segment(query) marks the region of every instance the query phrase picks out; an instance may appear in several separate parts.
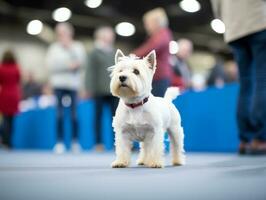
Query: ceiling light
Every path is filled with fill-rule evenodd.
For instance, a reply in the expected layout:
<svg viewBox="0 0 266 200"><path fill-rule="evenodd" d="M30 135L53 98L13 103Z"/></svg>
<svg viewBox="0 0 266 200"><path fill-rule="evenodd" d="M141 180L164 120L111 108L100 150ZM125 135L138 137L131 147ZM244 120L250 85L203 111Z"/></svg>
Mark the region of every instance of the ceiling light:
<svg viewBox="0 0 266 200"><path fill-rule="evenodd" d="M31 35L36 35L40 34L43 28L43 23L39 20L33 20L29 22L27 26L27 33Z"/></svg>
<svg viewBox="0 0 266 200"><path fill-rule="evenodd" d="M62 7L57 9L52 13L52 15L53 19L58 22L64 22L68 20L69 19L70 19L72 13L71 12L68 8L64 7Z"/></svg>
<svg viewBox="0 0 266 200"><path fill-rule="evenodd" d="M225 24L219 19L215 19L211 21L211 26L214 31L220 34L226 33L225 32Z"/></svg>
<svg viewBox="0 0 266 200"><path fill-rule="evenodd" d="M201 7L200 3L196 0L182 0L179 5L180 5L180 6L184 11L192 13L199 11Z"/></svg>
<svg viewBox="0 0 266 200"><path fill-rule="evenodd" d="M121 36L126 36L124 37L132 36L135 32L135 26L132 24L128 22L122 22L118 24L117 24L115 28L116 33Z"/></svg>
<svg viewBox="0 0 266 200"><path fill-rule="evenodd" d="M85 2L84 2L87 7L91 8L95 8L99 7L102 3L102 0L85 0Z"/></svg>

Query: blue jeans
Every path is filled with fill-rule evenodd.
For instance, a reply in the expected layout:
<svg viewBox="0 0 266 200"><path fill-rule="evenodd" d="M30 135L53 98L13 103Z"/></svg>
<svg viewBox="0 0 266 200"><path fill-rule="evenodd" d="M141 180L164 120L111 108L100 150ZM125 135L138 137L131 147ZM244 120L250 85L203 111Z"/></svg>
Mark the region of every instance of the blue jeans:
<svg viewBox="0 0 266 200"><path fill-rule="evenodd" d="M237 121L239 129L240 141L248 142L254 139L266 141L266 30L249 35L238 40L231 42L230 45L232 47L235 58L239 68L240 83L240 87L238 103L237 116Z"/></svg>
<svg viewBox="0 0 266 200"><path fill-rule="evenodd" d="M162 80L157 80L153 81L152 86L153 90L152 88L152 93L154 96L163 97L166 91L166 90L170 85L170 80L168 79L160 79Z"/></svg>
<svg viewBox="0 0 266 200"><path fill-rule="evenodd" d="M73 140L78 138L78 130L76 108L76 91L67 89L55 89L54 92L57 99L57 137L58 141L63 141L64 135L64 129L63 131L64 123L64 109L65 105L63 105L63 98L67 96L69 99L70 97L70 105L69 105L71 112L72 133L73 137L72 135Z"/></svg>

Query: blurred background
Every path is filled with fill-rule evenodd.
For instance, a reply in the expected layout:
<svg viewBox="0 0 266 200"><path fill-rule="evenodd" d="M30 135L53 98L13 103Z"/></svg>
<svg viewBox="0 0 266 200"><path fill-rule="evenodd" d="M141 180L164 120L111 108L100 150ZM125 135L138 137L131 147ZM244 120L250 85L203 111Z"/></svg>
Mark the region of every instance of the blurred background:
<svg viewBox="0 0 266 200"><path fill-rule="evenodd" d="M37 1L25 0L0 0L0 52L1 58L6 49L11 49L15 55L21 75L22 96L19 102L19 111L14 118L12 132L11 145L13 149L40 149L53 150L57 140L57 121L56 100L53 89L49 81L50 76L46 61L48 48L56 40L55 25L60 22L67 22L73 25L74 31L74 39L80 42L85 47L86 59L90 56L94 48L95 30L102 26L107 26L113 28L115 35L114 49L119 48L126 54L130 53L144 42L148 37L145 30L142 18L147 11L160 7L164 9L169 20L169 28L172 33L172 38L169 42L169 59L172 69L171 84L182 88L184 94L174 102L181 112L186 138L186 149L190 151L235 152L238 144L236 122L235 117L238 86L238 70L230 49L223 40L223 34L226 28L221 20L215 19L210 0L164 0L142 1L136 0L132 1L114 0L66 0L62 1L42 0ZM81 150L90 150L95 149L100 151L113 149L113 135L111 125L111 110L109 106L104 104L101 121L101 142L96 143L97 137L95 123L95 96L81 84L77 92L77 100L78 142ZM71 100L67 95L62 99L64 110L63 139L67 149L71 146L71 114ZM176 68L176 60L184 54L185 73ZM87 63L81 71L81 82L84 82ZM101 77L88 70L89 74L101 80ZM164 143L168 146L167 136Z"/></svg>
<svg viewBox="0 0 266 200"><path fill-rule="evenodd" d="M223 29L219 23L215 25L211 25L214 19L211 5L209 1L199 1L199 8L194 9L193 4L189 4L187 8L182 8L179 1L150 1L144 3L140 1L114 1L110 0L106 1L97 0L93 1L45 1L13 0L6 1L2 0L0 9L1 19L1 53L8 47L12 47L16 52L22 71L31 70L38 81L43 82L47 79L47 73L44 66L44 60L46 51L49 44L54 41L55 37L53 29L59 19L54 19L56 9L64 7L59 21L67 21L73 24L75 31L75 38L81 41L89 52L92 47L93 33L98 26L103 25L109 25L115 28L119 23L126 22L132 25L126 24L119 32L116 28L117 39L116 46L128 53L138 46L147 37L142 22L142 17L145 12L157 7L163 7L168 15L170 27L173 33L174 40L181 38L186 38L191 40L194 45L194 51L189 61L193 73L199 73L207 77L211 70L215 65L216 59L220 59L224 66L233 68L233 58L230 50L227 45L223 42ZM179 50L177 43L172 43L172 53ZM130 29L129 33L124 36ZM34 22L33 20L39 20Z"/></svg>
<svg viewBox="0 0 266 200"><path fill-rule="evenodd" d="M0 0L0 200L37 199L114 199L118 200L133 199L207 199L216 200L226 199L266 200L265 184L266 164L266 154L266 14L266 0ZM146 166L137 166L134 161L127 169L112 169L111 164L115 158L112 119L119 99L110 95L110 73L107 69L115 64L115 53L119 47L125 55L134 54L139 57L145 57L151 50L156 49L157 66L153 81L152 93L156 96L163 96L167 86L178 86L182 94L173 101L180 113L184 130L187 165L172 167L171 156L165 155L165 169L150 169ZM137 160L138 144L134 142L132 160ZM164 142L168 154L170 144L168 135L165 133ZM141 73L135 69L132 73L137 76Z"/></svg>

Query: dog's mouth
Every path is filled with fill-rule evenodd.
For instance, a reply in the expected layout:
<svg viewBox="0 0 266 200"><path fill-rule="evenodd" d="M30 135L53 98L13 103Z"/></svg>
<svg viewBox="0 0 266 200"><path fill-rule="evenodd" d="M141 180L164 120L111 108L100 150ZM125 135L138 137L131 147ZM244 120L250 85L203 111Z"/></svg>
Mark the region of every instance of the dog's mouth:
<svg viewBox="0 0 266 200"><path fill-rule="evenodd" d="M120 89L121 87L125 88L129 86L128 85L124 83L121 83L120 85Z"/></svg>

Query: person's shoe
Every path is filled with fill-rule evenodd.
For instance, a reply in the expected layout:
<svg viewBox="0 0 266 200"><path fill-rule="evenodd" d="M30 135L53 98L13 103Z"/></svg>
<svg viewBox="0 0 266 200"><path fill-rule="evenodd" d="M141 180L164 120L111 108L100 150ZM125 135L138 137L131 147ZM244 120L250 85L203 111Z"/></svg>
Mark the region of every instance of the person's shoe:
<svg viewBox="0 0 266 200"><path fill-rule="evenodd" d="M74 153L79 153L83 150L82 149L80 145L77 141L73 141L71 147L71 151Z"/></svg>
<svg viewBox="0 0 266 200"><path fill-rule="evenodd" d="M238 150L238 152L241 156L242 155L248 154L250 148L250 144L245 142L240 142Z"/></svg>
<svg viewBox="0 0 266 200"><path fill-rule="evenodd" d="M266 141L254 140L253 140L251 144L250 150L250 154L255 155L266 155Z"/></svg>
<svg viewBox="0 0 266 200"><path fill-rule="evenodd" d="M104 146L101 144L97 144L95 147L95 151L98 152L103 152L104 150Z"/></svg>
<svg viewBox="0 0 266 200"><path fill-rule="evenodd" d="M54 153L57 154L61 154L65 153L66 149L65 145L61 142L60 142L56 143L56 144L53 149Z"/></svg>

